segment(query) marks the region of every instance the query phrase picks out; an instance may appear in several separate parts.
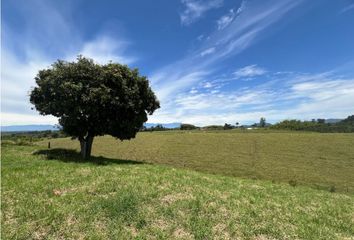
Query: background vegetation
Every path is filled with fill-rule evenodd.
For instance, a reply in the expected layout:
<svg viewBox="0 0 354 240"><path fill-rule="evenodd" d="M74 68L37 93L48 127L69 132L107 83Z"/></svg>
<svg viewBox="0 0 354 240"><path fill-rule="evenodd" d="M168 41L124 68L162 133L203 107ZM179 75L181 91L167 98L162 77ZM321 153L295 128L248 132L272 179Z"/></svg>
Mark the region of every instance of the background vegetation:
<svg viewBox="0 0 354 240"><path fill-rule="evenodd" d="M342 133L348 132L346 133L354 132L354 115L352 115L343 120L336 123L325 123L325 119L316 119L318 120L313 119L312 121L289 120L285 120L270 127L272 129L280 129L287 130L304 131L325 132L329 133L330 132L344 132Z"/></svg>
<svg viewBox="0 0 354 240"><path fill-rule="evenodd" d="M59 138L68 137L68 135L61 131L54 131L48 130L46 131L41 131L21 132L2 132L1 135L1 144L4 145L8 144L8 145L12 144L19 145L31 145L35 142L45 139Z"/></svg>

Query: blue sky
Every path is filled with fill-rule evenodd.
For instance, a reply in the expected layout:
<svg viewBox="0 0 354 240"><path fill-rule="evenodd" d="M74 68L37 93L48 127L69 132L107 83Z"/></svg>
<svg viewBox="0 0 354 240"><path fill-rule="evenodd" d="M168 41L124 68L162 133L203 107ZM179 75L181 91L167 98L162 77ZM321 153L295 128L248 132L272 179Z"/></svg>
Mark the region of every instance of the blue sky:
<svg viewBox="0 0 354 240"><path fill-rule="evenodd" d="M58 123L56 118L49 116L41 116L31 108L28 98L29 91L34 85L34 77L39 69L46 68L57 59L73 60L80 53L102 64L111 60L139 68L141 73L147 76L161 103L161 108L149 117L149 122L159 123L180 122L202 125L232 123L238 122L242 124L253 123L263 116L270 122L293 118L305 120L316 118L343 118L354 113L354 0L323 0L319 1L303 0L196 0L114 1L102 0L98 1L10 0L2 0L1 85L1 125Z"/></svg>

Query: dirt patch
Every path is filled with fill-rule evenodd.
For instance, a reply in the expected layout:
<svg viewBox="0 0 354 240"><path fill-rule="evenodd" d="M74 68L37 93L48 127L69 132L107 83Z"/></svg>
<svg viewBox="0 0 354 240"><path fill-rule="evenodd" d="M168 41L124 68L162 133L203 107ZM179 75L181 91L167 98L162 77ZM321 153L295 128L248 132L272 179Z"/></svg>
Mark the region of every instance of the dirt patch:
<svg viewBox="0 0 354 240"><path fill-rule="evenodd" d="M91 174L92 171L91 168L87 168L89 167L85 168L81 168L77 170L79 174L83 176L87 176Z"/></svg>
<svg viewBox="0 0 354 240"><path fill-rule="evenodd" d="M273 238L268 236L261 234L263 235L259 235L251 239L256 240L276 240Z"/></svg>
<svg viewBox="0 0 354 240"><path fill-rule="evenodd" d="M156 187L160 190L172 189L171 188L171 184L161 184Z"/></svg>
<svg viewBox="0 0 354 240"><path fill-rule="evenodd" d="M54 189L52 190L53 194L53 195L57 196L61 196L66 194L80 191L83 191L85 187L83 186L81 187L77 187L65 189Z"/></svg>
<svg viewBox="0 0 354 240"><path fill-rule="evenodd" d="M57 189L53 189L53 194L56 196L60 196L66 193L66 191L64 190Z"/></svg>
<svg viewBox="0 0 354 240"><path fill-rule="evenodd" d="M223 207L218 208L218 209L220 213L223 217L228 217L229 216L229 212L226 208L222 206Z"/></svg>
<svg viewBox="0 0 354 240"><path fill-rule="evenodd" d="M169 226L168 222L167 221L162 219L159 219L155 221L154 220L153 225L154 227L159 229L162 230L166 230Z"/></svg>
<svg viewBox="0 0 354 240"><path fill-rule="evenodd" d="M78 223L77 219L72 215L69 215L66 221L68 226L70 226Z"/></svg>
<svg viewBox="0 0 354 240"><path fill-rule="evenodd" d="M135 227L131 226L128 226L124 228L129 232L130 232L130 234L134 237L136 237L138 235L138 231Z"/></svg>
<svg viewBox="0 0 354 240"><path fill-rule="evenodd" d="M46 239L47 234L48 236L49 229L43 228L44 227L40 227L36 229L33 233L33 239Z"/></svg>
<svg viewBox="0 0 354 240"><path fill-rule="evenodd" d="M171 204L177 201L184 200L194 199L192 198L194 197L190 194L178 193L176 194L170 194L165 196L161 198L161 202L165 204Z"/></svg>
<svg viewBox="0 0 354 240"><path fill-rule="evenodd" d="M224 239L226 240L231 239L230 236L230 235L227 231L227 226L225 224L221 223L218 224L213 227L213 229L214 235L217 236L217 239Z"/></svg>
<svg viewBox="0 0 354 240"><path fill-rule="evenodd" d="M173 232L173 236L178 239L186 239L184 240L190 239L194 239L192 235L183 229L182 228L178 228Z"/></svg>

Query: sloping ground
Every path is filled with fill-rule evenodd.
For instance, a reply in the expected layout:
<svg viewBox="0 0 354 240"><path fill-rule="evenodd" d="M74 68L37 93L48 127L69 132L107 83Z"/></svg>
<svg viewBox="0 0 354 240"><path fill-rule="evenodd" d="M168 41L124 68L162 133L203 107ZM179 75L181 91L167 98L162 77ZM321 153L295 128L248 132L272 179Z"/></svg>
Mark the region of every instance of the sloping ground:
<svg viewBox="0 0 354 240"><path fill-rule="evenodd" d="M354 207L354 196L304 187L292 187L287 184L277 184L266 181L249 180L206 174L198 172L136 162L132 161L103 158L94 158L88 162L80 161L76 153L71 151L57 150L46 151L34 146L2 146L2 217L2 239L167 239L317 239L354 239L353 221Z"/></svg>
<svg viewBox="0 0 354 240"><path fill-rule="evenodd" d="M255 179L259 179L296 184L297 185L306 185L320 189L354 194L354 134L347 134L333 133L329 134L304 132L271 132L254 130L250 132L231 131L213 131L209 132L197 131L171 131L167 132L139 133L135 139L128 141L120 141L108 136L100 137L94 140L93 155L114 158L121 158L162 164L181 168L185 168L215 174ZM53 148L67 148L78 149L79 145L77 140L56 139L50 140ZM47 140L41 144L47 147Z"/></svg>

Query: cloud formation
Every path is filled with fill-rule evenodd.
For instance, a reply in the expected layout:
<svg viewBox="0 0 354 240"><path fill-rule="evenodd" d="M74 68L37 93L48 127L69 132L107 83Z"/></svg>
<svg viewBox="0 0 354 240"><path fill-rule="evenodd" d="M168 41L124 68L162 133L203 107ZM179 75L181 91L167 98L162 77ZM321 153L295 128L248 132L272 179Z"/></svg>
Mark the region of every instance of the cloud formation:
<svg viewBox="0 0 354 240"><path fill-rule="evenodd" d="M246 5L246 1L243 0L240 6L235 13L234 9L230 9L228 13L224 15L217 20L217 26L218 30L221 30L225 28L234 20L237 15L241 14L244 10Z"/></svg>
<svg viewBox="0 0 354 240"><path fill-rule="evenodd" d="M259 67L255 64L253 65L245 66L245 67L238 69L234 72L233 73L233 74L236 79L243 78L251 78L257 76L264 75L267 71L263 68Z"/></svg>
<svg viewBox="0 0 354 240"><path fill-rule="evenodd" d="M189 25L195 22L201 18L206 12L212 9L218 8L222 6L223 2L223 0L203 0L205 1L199 0L181 0L182 4L183 4L185 9L184 10L180 15L181 24L184 25Z"/></svg>
<svg viewBox="0 0 354 240"><path fill-rule="evenodd" d="M122 38L114 38L109 34L100 33L91 41L83 40L80 36L80 32L68 21L69 17L64 12L60 12L53 6L46 3L34 1L34 5L22 5L18 6L23 12L30 13L34 11L35 7L46 11L42 14L37 14L27 20L29 26L36 25L25 33L21 32L13 32L4 22L3 35L2 59L7 61L2 61L1 72L1 124L6 125L10 124L53 123L57 122L56 118L48 116L46 117L41 116L35 111L31 110L32 105L29 102L29 93L31 89L35 84L34 78L40 69L46 68L59 58L70 61L75 60L78 54L93 58L97 62L102 63L106 63L111 60L126 64L132 64L137 58L126 53L130 43ZM52 53L53 46L57 46L59 52ZM53 44L49 47L44 47L48 41ZM36 31L40 31L41 35L36 34ZM56 33L60 30L60 34Z"/></svg>
<svg viewBox="0 0 354 240"><path fill-rule="evenodd" d="M242 14L239 14L226 28L212 32L209 36L202 41L199 46L194 49L187 55L183 58L173 63L167 65L159 69L152 74L151 78L154 89L156 89L157 95L161 102L162 106L171 107L171 96L175 96L180 91L186 90L194 84L209 78L211 74L215 71L214 67L215 63L222 61L225 59L240 53L252 45L262 32L274 23L281 19L285 14L302 2L300 1L292 1L288 0L280 1L270 1L255 2L247 2L247 7L242 8Z"/></svg>
<svg viewBox="0 0 354 240"><path fill-rule="evenodd" d="M351 4L347 6L340 11L341 14L347 12L351 10L354 10L354 4Z"/></svg>
<svg viewBox="0 0 354 240"><path fill-rule="evenodd" d="M354 76L335 69L327 72L309 73L296 72L291 69L280 69L264 63L237 61L238 55L256 44L273 30L272 26L283 20L289 21L288 13L301 5L302 0L237 1L235 6L223 6L223 0L182 0L183 10L180 15L182 25L190 27L181 29L192 33L193 45L175 60L162 65L158 63L158 67L148 74L153 88L161 102L161 108L149 118L149 122L183 122L201 125L231 123L251 123L265 116L269 122L287 118L297 118L308 119L322 117L345 117L354 111L352 104L354 97ZM62 11L49 2L34 1L34 5L20 5L22 13L34 18L28 18L28 31L15 32L3 22L3 41L2 58L7 60L2 62L2 124L49 123L56 123L56 118L39 116L37 112L31 111L27 93L34 84L34 77L38 70L47 67L58 58L72 60L79 54L93 58L100 63L105 63L111 60L127 64L141 63L142 56L131 55L133 43L120 34L112 34L113 30L108 28L104 33L98 29L91 33L89 38L82 37L80 29L73 22L70 15L74 10ZM191 25L209 14L212 16L209 26L204 26L195 31L199 24ZM342 10L346 12L354 8L350 5ZM44 14L32 14L37 10ZM214 14L218 12L223 12L218 17ZM41 35L33 34L41 31Z"/></svg>
<svg viewBox="0 0 354 240"><path fill-rule="evenodd" d="M350 77L338 77L338 73L330 71L328 72L311 74L301 73L286 73L280 74L269 72L271 76L271 81L260 85L232 90L228 90L228 85L221 91L214 91L217 86L211 84L207 86L207 91L203 90L204 86L199 87L194 87L191 91L178 94L175 99L176 108L179 111L172 111L165 109L159 114L152 117L151 121L162 121L169 122L176 121L194 124L201 126L206 125L240 122L246 124L257 122L260 117L266 117L268 121L275 122L284 119L298 119L309 120L313 118L345 118L350 113L354 113L354 107L351 100L354 99L354 76Z"/></svg>

